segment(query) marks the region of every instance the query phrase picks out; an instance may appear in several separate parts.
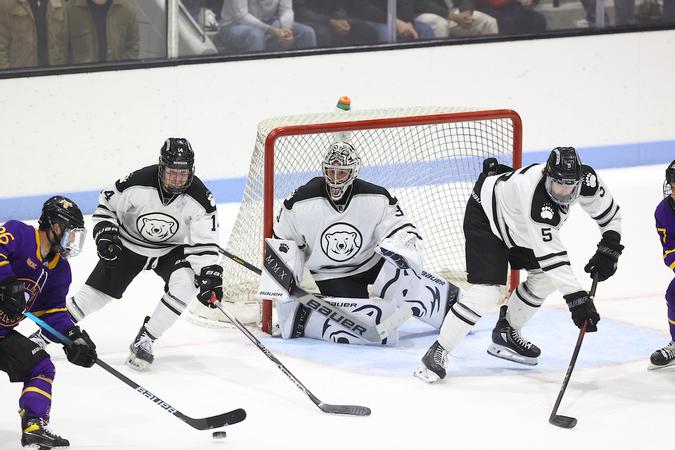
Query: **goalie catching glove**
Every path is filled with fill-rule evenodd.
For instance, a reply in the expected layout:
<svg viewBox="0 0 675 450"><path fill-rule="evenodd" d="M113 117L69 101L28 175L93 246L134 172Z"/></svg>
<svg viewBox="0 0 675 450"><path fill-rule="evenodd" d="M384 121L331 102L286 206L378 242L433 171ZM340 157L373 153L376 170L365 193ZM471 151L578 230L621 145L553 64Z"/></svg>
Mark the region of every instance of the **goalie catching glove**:
<svg viewBox="0 0 675 450"><path fill-rule="evenodd" d="M199 275L195 275L195 285L199 288L199 292L197 295L197 299L204 305L211 308L217 308L209 301L213 293L218 301L222 300L223 296L223 291L222 280L223 270L222 266L216 264L203 267Z"/></svg>
<svg viewBox="0 0 675 450"><path fill-rule="evenodd" d="M381 243L375 248L375 252L381 255L390 263L399 269L404 270L411 269L417 274L421 273L423 265L423 254L424 250L422 238L414 231L401 230L392 236L388 238L383 239Z"/></svg>

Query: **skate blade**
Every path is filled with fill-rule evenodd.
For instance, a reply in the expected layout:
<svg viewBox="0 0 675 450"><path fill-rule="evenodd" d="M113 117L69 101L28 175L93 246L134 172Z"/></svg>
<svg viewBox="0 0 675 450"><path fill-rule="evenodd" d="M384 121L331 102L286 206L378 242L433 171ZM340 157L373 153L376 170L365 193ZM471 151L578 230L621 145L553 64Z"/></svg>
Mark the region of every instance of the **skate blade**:
<svg viewBox="0 0 675 450"><path fill-rule="evenodd" d="M441 378L436 374L432 371L428 369L423 365L421 365L414 371L413 375L417 378L429 384L437 383Z"/></svg>
<svg viewBox="0 0 675 450"><path fill-rule="evenodd" d="M672 360L672 361L664 365L656 365L650 362L649 366L646 368L650 371L655 371L666 368L675 366L675 360Z"/></svg>
<svg viewBox="0 0 675 450"><path fill-rule="evenodd" d="M486 352L492 356L521 364L530 366L534 366L538 364L538 361L536 357L527 357L519 354L503 346L492 343Z"/></svg>
<svg viewBox="0 0 675 450"><path fill-rule="evenodd" d="M148 368L150 364L146 361L136 358L134 354L130 354L126 360L126 365L135 370L140 371L146 371Z"/></svg>

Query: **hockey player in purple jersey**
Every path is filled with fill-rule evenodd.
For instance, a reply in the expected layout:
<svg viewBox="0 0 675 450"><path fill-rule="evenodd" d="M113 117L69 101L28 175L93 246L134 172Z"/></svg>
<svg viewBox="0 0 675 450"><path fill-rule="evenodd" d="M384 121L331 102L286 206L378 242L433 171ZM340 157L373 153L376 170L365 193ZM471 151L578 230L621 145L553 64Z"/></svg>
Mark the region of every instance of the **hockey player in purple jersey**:
<svg viewBox="0 0 675 450"><path fill-rule="evenodd" d="M14 329L24 317L22 313L27 310L40 317L55 329L70 338L75 344L63 348L70 363L90 368L97 358L95 346L85 331L75 325L66 309L65 300L72 279L70 266L67 260L80 252L86 235L82 213L74 202L62 196L54 196L44 203L38 229L19 221L11 220L0 226L0 369L8 374L11 382L22 382L24 386L19 399L22 433L21 444L25 447L51 448L69 446L69 441L54 434L46 428L50 415L52 383L55 375L55 367L44 349ZM47 337L57 342L56 338L44 333Z"/></svg>
<svg viewBox="0 0 675 450"><path fill-rule="evenodd" d="M665 171L664 194L665 198L658 205L655 212L656 229L659 235L660 241L663 248L663 254L664 264L675 272L675 160L673 160ZM671 339L670 343L663 348L656 351L651 355L649 369L658 369L671 365L675 365L675 278L670 283L666 291L665 297L667 302L668 313L668 317Z"/></svg>

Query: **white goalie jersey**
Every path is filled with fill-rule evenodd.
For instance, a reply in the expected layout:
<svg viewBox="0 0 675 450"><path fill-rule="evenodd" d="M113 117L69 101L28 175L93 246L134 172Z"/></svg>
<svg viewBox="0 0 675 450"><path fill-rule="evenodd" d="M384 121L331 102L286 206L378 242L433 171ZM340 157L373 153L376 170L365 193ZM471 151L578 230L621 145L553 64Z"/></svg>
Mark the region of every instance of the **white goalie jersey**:
<svg viewBox="0 0 675 450"><path fill-rule="evenodd" d="M546 164L534 164L505 174L486 177L480 192L481 205L490 222L492 232L509 247L520 247L532 249L540 267L551 279L559 291L564 295L583 290L572 270L566 250L560 238L559 231L569 215L569 207L560 205L551 200L545 189L543 170ZM584 165L582 169L582 185L579 200L580 207L597 223L601 234L610 229L621 234L621 215L618 206L604 183L591 167Z"/></svg>
<svg viewBox="0 0 675 450"><path fill-rule="evenodd" d="M103 221L108 221L118 225L121 239L124 246L137 254L152 258L163 256L178 246L185 246L185 255L194 272L199 273L202 267L218 263L219 255L219 224L215 200L212 194L196 176L186 192L172 197L165 204L160 195L157 164L136 171L103 190L99 197L99 204L93 216L94 224Z"/></svg>
<svg viewBox="0 0 675 450"><path fill-rule="evenodd" d="M386 189L359 179L354 180L351 195L343 211L338 211L328 197L324 177L316 177L295 191L293 195L285 201L276 219L274 227L274 238L293 240L304 253L305 265L316 281L345 277L365 272L377 264L382 257L374 251L376 247L384 239L393 235L402 230L406 230L418 236L416 229L403 212L396 199L389 194Z"/></svg>

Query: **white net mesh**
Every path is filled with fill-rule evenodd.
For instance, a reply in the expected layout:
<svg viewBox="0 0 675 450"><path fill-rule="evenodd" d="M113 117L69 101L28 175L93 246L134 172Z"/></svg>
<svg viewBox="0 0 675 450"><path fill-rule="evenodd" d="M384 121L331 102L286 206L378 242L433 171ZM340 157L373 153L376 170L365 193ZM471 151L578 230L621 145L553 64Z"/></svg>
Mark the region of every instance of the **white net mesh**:
<svg viewBox="0 0 675 450"><path fill-rule="evenodd" d="M386 187L399 201L402 209L421 231L425 241L425 267L456 283L465 282L464 237L462 227L465 205L482 166L483 159L491 156L508 165L513 164L514 152L519 153L520 132L514 121L515 113L488 111L465 114L471 108L435 108L431 107L355 112L338 111L334 113L284 117L266 120L260 123L245 190L239 212L226 248L231 253L253 264L261 266L262 255L264 180L266 176L274 183L274 208L268 215L278 212L283 199L312 178L321 175L321 161L330 144L338 137L348 137L359 153L362 163L359 178ZM224 260L225 297L239 310L245 304L254 305L253 295L259 276L232 261ZM293 127L292 134L273 139L274 174L264 175L265 142L271 134L277 134L281 127ZM354 130L336 133L335 122L351 122ZM253 321L258 310L253 307L251 317L239 317L246 321ZM208 314L196 307L198 316ZM222 314L211 316L220 322Z"/></svg>

